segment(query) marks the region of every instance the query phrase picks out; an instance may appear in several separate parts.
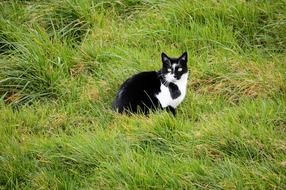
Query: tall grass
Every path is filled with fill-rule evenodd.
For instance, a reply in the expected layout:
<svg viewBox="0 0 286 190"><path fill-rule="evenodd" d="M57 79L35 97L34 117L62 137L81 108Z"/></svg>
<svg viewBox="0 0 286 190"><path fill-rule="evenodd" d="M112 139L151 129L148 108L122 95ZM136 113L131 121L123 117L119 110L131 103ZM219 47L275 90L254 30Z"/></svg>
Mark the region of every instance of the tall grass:
<svg viewBox="0 0 286 190"><path fill-rule="evenodd" d="M152 0L137 1L129 0L105 1L101 0L25 1L0 1L0 182L0 189L280 189L286 189L286 137L285 133L286 121L286 72L285 61L286 27L286 1L190 1L184 0L174 1ZM175 118L164 111L152 113L148 118L140 115L127 116L114 113L111 109L111 103L120 84L129 76L140 71L161 69L160 54L162 51L174 56L188 50L190 75L187 97L178 109L178 116Z"/></svg>

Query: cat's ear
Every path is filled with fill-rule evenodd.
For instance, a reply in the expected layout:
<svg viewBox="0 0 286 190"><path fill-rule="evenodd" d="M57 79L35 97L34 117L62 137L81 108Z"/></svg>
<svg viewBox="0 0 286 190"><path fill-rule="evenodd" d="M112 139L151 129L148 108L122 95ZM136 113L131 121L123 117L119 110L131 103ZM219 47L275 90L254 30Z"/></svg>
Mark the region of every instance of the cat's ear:
<svg viewBox="0 0 286 190"><path fill-rule="evenodd" d="M179 59L183 61L186 61L187 62L188 57L187 52L184 52L180 57Z"/></svg>
<svg viewBox="0 0 286 190"><path fill-rule="evenodd" d="M171 62L169 57L168 57L163 51L161 55L163 66L171 66Z"/></svg>
<svg viewBox="0 0 286 190"><path fill-rule="evenodd" d="M180 56L179 60L181 64L186 64L188 60L188 57L187 52L185 52Z"/></svg>

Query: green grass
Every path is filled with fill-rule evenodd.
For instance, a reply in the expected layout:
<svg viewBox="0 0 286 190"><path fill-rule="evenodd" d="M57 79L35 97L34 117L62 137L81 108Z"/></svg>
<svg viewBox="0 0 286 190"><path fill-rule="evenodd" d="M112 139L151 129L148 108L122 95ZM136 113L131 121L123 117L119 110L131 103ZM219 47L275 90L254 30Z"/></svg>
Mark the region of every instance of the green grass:
<svg viewBox="0 0 286 190"><path fill-rule="evenodd" d="M14 0L0 1L0 189L273 189L282 190L286 188L286 1L242 1L238 0L210 1L120 0L109 1L101 0L26 1ZM161 68L160 55L162 51L174 57L188 50L190 75L187 96L183 103L179 106L176 119L165 111L153 113L148 117L136 115L130 117L118 114L111 110L111 103L119 86L128 76L144 70L157 70Z"/></svg>

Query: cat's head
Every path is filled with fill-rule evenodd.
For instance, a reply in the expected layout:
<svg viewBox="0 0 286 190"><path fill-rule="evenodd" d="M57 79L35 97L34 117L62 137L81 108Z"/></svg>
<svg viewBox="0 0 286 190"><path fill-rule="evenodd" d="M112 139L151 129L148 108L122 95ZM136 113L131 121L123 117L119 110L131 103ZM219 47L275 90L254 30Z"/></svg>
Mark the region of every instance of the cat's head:
<svg viewBox="0 0 286 190"><path fill-rule="evenodd" d="M187 62L188 57L187 52L185 52L178 58L173 58L169 57L164 53L161 54L163 66L161 70L161 72L163 75L166 81L171 82L175 82L181 79L181 78L184 74L188 73Z"/></svg>

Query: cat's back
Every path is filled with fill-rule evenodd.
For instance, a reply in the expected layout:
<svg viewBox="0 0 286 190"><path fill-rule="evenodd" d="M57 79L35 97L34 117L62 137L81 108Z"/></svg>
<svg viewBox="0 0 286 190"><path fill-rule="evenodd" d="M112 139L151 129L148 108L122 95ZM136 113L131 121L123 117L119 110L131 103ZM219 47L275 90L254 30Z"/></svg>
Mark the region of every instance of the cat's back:
<svg viewBox="0 0 286 190"><path fill-rule="evenodd" d="M122 84L121 88L126 88L130 90L135 89L142 90L155 89L160 87L160 81L157 72L153 71L146 71L148 72L143 72L136 74L129 78Z"/></svg>
<svg viewBox="0 0 286 190"><path fill-rule="evenodd" d="M157 72L155 71L149 71L145 72L142 72L134 75L127 79L121 86L119 90L113 103L113 108L119 110L117 111L122 112L126 107L130 105L134 105L134 110L135 108L135 104L136 106L140 104L141 104L141 102L149 103L149 101L155 101L155 96L154 95L160 91L160 80Z"/></svg>

